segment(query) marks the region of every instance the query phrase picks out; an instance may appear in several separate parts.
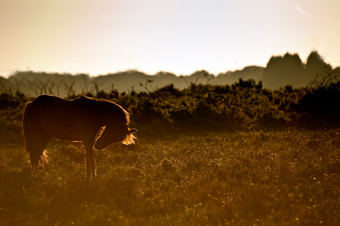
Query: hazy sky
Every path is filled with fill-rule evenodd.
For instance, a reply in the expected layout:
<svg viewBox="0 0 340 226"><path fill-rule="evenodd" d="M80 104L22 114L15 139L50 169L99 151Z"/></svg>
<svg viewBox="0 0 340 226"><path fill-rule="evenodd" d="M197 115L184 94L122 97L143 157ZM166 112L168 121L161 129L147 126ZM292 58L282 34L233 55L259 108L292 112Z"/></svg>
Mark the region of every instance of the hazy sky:
<svg viewBox="0 0 340 226"><path fill-rule="evenodd" d="M190 74L196 70L205 69L215 74L229 70L240 69L248 65L258 65L265 66L272 55L282 55L287 52L298 53L304 62L310 52L315 49L323 56L325 61L335 66L340 66L340 0L335 0L0 0L0 75L5 76L18 70L27 70L52 72L87 73L94 75L133 69L153 74L161 70L173 72L177 74Z"/></svg>

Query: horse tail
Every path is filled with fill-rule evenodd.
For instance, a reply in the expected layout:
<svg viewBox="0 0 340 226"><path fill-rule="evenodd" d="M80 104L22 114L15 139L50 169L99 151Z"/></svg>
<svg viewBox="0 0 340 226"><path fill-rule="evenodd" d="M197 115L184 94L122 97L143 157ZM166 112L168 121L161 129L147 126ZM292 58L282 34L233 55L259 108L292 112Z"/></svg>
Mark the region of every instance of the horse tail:
<svg viewBox="0 0 340 226"><path fill-rule="evenodd" d="M26 151L29 154L30 160L32 167L37 167L39 162L41 165L45 165L47 162L47 156L46 152L39 147L41 142L38 140L35 141L34 139L39 139L39 133L41 133L40 127L41 129L40 120L38 119L38 115L31 111L35 110L32 107L32 102L28 102L25 106L23 111L22 126L24 137L24 143Z"/></svg>
<svg viewBox="0 0 340 226"><path fill-rule="evenodd" d="M33 147L32 143L31 134L29 127L29 125L28 118L27 120L29 110L31 103L29 102L28 104L27 102L24 108L22 122L22 126L24 137L24 143L26 151L29 155L31 155Z"/></svg>

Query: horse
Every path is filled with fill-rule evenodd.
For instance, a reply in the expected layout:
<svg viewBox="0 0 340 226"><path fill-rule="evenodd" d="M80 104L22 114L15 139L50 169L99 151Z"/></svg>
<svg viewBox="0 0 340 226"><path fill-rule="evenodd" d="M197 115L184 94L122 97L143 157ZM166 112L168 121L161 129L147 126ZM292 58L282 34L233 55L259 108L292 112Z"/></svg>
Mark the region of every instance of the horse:
<svg viewBox="0 0 340 226"><path fill-rule="evenodd" d="M103 149L113 143L120 142L126 145L134 144L136 139L133 134L138 130L129 128L130 118L129 113L119 105L111 101L102 99L95 99L84 96L81 96L72 100L68 100L49 95L40 95L30 102L26 103L23 112L22 122L25 148L29 156L32 167L36 168L39 164L44 165L47 163L47 155L45 150L47 145L52 138L76 142L82 142L86 152L86 178L93 179L96 175L96 169L93 151L93 147L99 150Z"/></svg>

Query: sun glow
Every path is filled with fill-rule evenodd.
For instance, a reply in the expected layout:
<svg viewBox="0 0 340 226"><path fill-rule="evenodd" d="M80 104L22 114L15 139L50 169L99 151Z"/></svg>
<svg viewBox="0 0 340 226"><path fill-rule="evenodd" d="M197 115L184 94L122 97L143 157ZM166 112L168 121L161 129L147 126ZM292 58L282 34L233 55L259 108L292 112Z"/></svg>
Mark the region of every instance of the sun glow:
<svg viewBox="0 0 340 226"><path fill-rule="evenodd" d="M96 75L132 69L136 69L153 74L159 71L169 71L178 74L189 74L197 70L204 69L214 73L241 68L248 65L258 65L265 66L271 56L288 52L298 52L303 59L313 50L317 50L324 58L334 66L338 66L340 62L339 52L340 26L339 1L329 0L324 1L286 0L274 1L268 0L252 1L248 0L234 1L198 1L186 0L182 1L130 0L68 1L64 0L56 1L30 0L24 1L0 1L0 27L1 31L0 54L0 75L8 75L18 70L28 70L54 72L85 73Z"/></svg>

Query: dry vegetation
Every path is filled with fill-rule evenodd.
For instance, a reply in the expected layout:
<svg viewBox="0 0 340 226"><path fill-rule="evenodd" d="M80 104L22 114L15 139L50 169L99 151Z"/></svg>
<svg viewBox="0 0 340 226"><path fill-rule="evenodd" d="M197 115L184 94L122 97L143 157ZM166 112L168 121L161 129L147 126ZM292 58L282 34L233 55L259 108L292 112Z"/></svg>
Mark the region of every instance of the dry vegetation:
<svg viewBox="0 0 340 226"><path fill-rule="evenodd" d="M103 225L107 224L172 225L200 225L233 224L250 225L254 224L269 225L319 224L336 225L340 223L339 213L340 209L340 129L307 131L294 129L281 131L212 132L173 134L160 138L142 137L137 145L126 147L119 145L113 145L103 151L96 151L99 178L89 184L84 178L84 155L80 145L56 141L49 145L49 163L46 167L34 170L30 166L22 145L10 144L1 146L0 185L0 225Z"/></svg>

